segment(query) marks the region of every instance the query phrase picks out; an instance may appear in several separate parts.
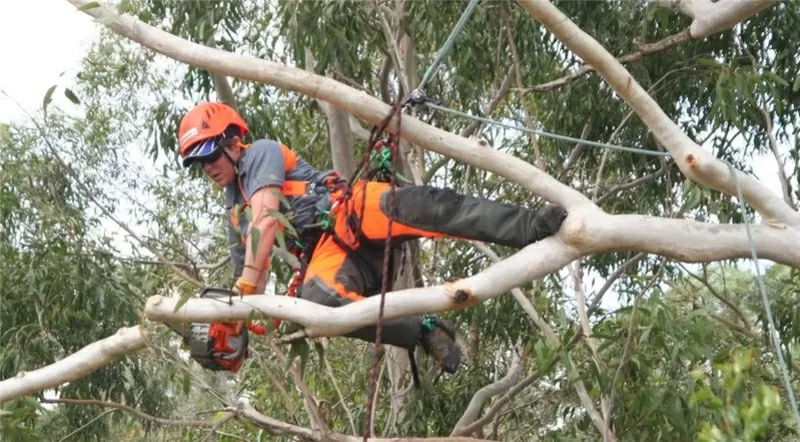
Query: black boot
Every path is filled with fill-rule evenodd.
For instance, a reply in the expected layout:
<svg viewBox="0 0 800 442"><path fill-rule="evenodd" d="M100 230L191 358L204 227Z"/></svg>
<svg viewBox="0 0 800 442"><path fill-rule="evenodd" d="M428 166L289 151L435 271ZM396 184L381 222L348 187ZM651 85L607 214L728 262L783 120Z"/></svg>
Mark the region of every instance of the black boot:
<svg viewBox="0 0 800 442"><path fill-rule="evenodd" d="M434 359L441 366L443 370L451 374L456 373L461 361L461 350L455 340L455 326L449 321L437 318L432 315L424 315L422 322L423 328L420 340L422 346L426 353Z"/></svg>
<svg viewBox="0 0 800 442"><path fill-rule="evenodd" d="M460 194L448 188L439 188L428 186L413 186L397 188L395 198L395 221L418 229L440 233L459 238L477 240L517 248L521 248L552 235L558 231L567 215L562 207L549 205L539 210L514 206L486 199ZM389 199L391 195L387 192L381 197L381 209L388 217Z"/></svg>

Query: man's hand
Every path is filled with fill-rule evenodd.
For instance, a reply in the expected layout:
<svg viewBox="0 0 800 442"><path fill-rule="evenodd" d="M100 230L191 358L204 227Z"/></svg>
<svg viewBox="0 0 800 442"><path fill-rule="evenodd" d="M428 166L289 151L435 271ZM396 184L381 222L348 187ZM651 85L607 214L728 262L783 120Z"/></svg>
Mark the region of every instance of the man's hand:
<svg viewBox="0 0 800 442"><path fill-rule="evenodd" d="M257 294L257 287L256 285L246 281L240 277L234 285L233 290L239 297L253 295Z"/></svg>

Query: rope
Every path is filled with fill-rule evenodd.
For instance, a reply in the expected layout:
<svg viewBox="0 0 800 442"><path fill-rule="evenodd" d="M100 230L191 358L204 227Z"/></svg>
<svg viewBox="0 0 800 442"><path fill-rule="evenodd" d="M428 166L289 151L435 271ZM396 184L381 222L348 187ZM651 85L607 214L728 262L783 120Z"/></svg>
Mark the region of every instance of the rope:
<svg viewBox="0 0 800 442"><path fill-rule="evenodd" d="M431 79L437 70L440 64L449 52L457 36L462 30L475 8L480 0L471 0L468 6L467 6L442 47L437 53L433 63L429 66L417 88L420 91L424 90L427 84Z"/></svg>
<svg viewBox="0 0 800 442"><path fill-rule="evenodd" d="M491 124L538 135L564 141L583 144L591 146L607 148L647 155L660 156L669 157L669 153L622 146L581 139L525 128L504 123L486 118L475 116L459 111L435 104L426 100L421 103L431 108L456 115Z"/></svg>
<svg viewBox="0 0 800 442"><path fill-rule="evenodd" d="M385 299L388 286L393 219L395 204L396 178L394 172L396 168L394 163L397 157L397 148L401 126L402 116L404 105L398 102L393 105L389 114L378 127L374 129L371 135L369 145L361 164L351 180L355 181L355 175L359 176L370 159L373 151L379 143L377 135L384 131L392 117L397 113L397 135L390 137L388 144L391 154L392 167L389 175L390 191L387 236L385 241L381 283L381 290L379 310L376 326L376 336L372 361L369 391L368 393L363 442L367 442L370 435L371 420L375 393L377 388L378 366L380 347L382 339L382 321L384 313ZM363 220L367 189L367 181L364 182L361 217L359 217L359 234L361 230L361 224Z"/></svg>
<svg viewBox="0 0 800 442"><path fill-rule="evenodd" d="M755 268L757 281L768 322L771 337L777 353L780 368L792 409L799 428L800 428L800 415L789 377L788 369L781 349L782 343L779 335L777 332L772 314L758 260L756 246L750 230L750 223L748 217L746 216L744 202L737 174L732 165L726 161L726 164L733 178L737 193L740 208L745 221L745 226L752 258Z"/></svg>

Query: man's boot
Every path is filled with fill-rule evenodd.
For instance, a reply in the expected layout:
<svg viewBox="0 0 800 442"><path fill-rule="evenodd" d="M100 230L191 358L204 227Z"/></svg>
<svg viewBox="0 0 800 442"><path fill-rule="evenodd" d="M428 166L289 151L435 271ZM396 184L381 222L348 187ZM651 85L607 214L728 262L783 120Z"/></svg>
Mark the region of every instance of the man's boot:
<svg viewBox="0 0 800 442"><path fill-rule="evenodd" d="M439 363L443 370L451 374L456 373L461 361L461 350L455 341L455 328L453 323L449 321L437 318L432 315L425 315L423 318L423 329L420 341L426 353Z"/></svg>
<svg viewBox="0 0 800 442"><path fill-rule="evenodd" d="M519 249L552 235L558 231L567 215L565 210L558 206L549 205L537 210L510 205L486 199L460 194L448 188L439 188L428 186L410 186L396 189L394 219L398 222L419 229L434 232L439 232L453 237L475 240L513 247ZM381 210L388 216L389 200L391 196L388 192L381 196Z"/></svg>

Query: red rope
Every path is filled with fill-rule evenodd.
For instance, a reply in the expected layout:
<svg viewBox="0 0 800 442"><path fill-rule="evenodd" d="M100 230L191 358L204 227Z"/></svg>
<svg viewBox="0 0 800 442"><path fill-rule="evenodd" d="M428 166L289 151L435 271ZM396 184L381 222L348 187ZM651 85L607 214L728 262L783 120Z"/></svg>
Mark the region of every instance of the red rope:
<svg viewBox="0 0 800 442"><path fill-rule="evenodd" d="M379 131L383 131L396 112L398 121L397 136L390 137L389 146L391 155L390 192L387 237L385 241L379 312L376 327L376 336L372 361L369 392L367 399L367 404L363 442L367 442L370 432L372 411L374 406L373 402L377 385L379 352L382 338L382 321L384 313L385 297L388 286L392 228L395 206L396 176L395 178L397 151L397 143L401 127L402 105L395 103L390 113L384 121ZM367 152L368 157L377 144L377 140L373 139ZM364 196L362 203L362 216L365 203L366 189L365 181ZM359 219L359 224L363 221Z"/></svg>

